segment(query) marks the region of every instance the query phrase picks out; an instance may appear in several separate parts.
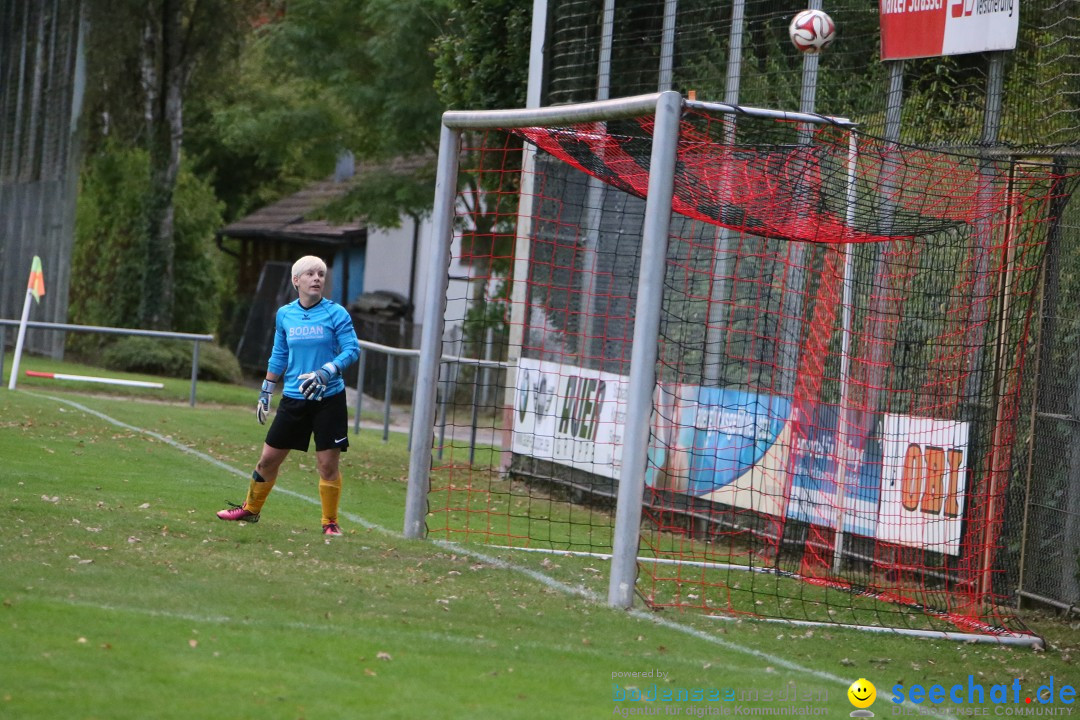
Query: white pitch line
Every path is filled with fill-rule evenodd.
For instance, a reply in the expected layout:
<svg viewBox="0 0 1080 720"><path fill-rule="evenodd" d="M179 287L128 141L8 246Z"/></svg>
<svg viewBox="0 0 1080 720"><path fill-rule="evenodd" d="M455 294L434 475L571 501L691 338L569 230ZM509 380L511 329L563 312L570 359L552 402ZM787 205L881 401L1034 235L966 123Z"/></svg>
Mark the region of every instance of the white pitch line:
<svg viewBox="0 0 1080 720"><path fill-rule="evenodd" d="M630 609L629 615L710 643L729 650L745 654L797 673L801 673L845 687L851 684L849 680L828 672L806 667L778 656L711 635L701 630L636 609ZM592 591L580 586L573 586L550 577L538 571L532 570L457 544L437 539L428 539L431 544L528 577L554 590L570 596L577 596L596 604L603 604L603 599ZM193 449L159 433L133 426L68 399L28 392L26 394L67 404L119 427L144 434L237 475L247 477L247 473L204 453ZM378 531L396 539L404 539L403 534L389 529L349 512L341 512L347 519L368 529ZM319 504L319 500L284 488L274 488L280 492L315 505ZM924 709L923 714L936 717L945 717Z"/></svg>

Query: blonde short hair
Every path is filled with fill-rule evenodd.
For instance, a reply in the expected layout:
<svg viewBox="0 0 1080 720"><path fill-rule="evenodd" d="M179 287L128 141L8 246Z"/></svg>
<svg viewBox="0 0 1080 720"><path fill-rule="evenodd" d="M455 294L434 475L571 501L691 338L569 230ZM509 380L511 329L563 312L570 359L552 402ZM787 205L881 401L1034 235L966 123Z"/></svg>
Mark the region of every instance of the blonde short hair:
<svg viewBox="0 0 1080 720"><path fill-rule="evenodd" d="M315 269L321 269L324 273L328 270L326 264L321 258L312 255L308 255L297 260L292 267L292 284L297 287L296 279L301 275L310 270Z"/></svg>

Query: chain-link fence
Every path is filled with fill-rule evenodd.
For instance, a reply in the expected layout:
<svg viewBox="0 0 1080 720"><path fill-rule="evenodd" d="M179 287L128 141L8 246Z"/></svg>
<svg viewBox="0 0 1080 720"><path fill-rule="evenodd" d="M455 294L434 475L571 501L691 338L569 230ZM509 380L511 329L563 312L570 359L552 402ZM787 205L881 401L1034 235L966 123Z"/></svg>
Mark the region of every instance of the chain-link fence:
<svg viewBox="0 0 1080 720"><path fill-rule="evenodd" d="M788 24L806 4L762 0L548 0L542 105L554 105L673 89L704 100L784 110L800 110L850 118L867 134L934 148L973 150L1020 163L1039 162L1075 173L1080 161L1080 5L1066 0L1028 0L1012 3L1007 11L1020 13L1016 51L882 62L881 37L878 3L835 0L816 4L829 13L837 25L837 40L819 57L809 61L791 45ZM995 580L995 592L1018 601L1025 596L1068 609L1080 602L1080 322L1075 319L1080 297L1080 202L1073 198L1050 209L1056 219L1042 281L1044 293L1025 373L1024 428L1013 461L999 567L1006 568Z"/></svg>
<svg viewBox="0 0 1080 720"><path fill-rule="evenodd" d="M46 289L41 308L34 313L33 320L63 323L67 318L69 263L73 238L77 172L75 131L85 82L79 0L53 0L49 2L26 2L22 0L0 0L0 319L20 317L33 255L41 256ZM34 330L27 333L26 349L59 357L63 350L64 334Z"/></svg>

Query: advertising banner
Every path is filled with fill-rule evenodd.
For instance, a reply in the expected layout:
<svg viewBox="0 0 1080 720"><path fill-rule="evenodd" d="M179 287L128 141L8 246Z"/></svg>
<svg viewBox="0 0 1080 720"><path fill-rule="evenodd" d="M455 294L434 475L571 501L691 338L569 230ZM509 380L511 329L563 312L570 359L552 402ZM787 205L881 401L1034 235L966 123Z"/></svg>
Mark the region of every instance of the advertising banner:
<svg viewBox="0 0 1080 720"><path fill-rule="evenodd" d="M1019 0L878 0L882 38L882 60L892 60L962 54L988 51L1011 50L1015 48L1019 24Z"/></svg>
<svg viewBox="0 0 1080 720"><path fill-rule="evenodd" d="M551 362L520 358L518 366L513 418L514 422L512 445L513 452L554 462L617 480L622 470L622 440L624 428L628 379L623 376Z"/></svg>
<svg viewBox="0 0 1080 720"><path fill-rule="evenodd" d="M682 385L657 388L646 476L648 486L835 529L839 515L838 465L846 461L843 483L843 531L948 554L958 554L965 503L969 423L891 414L866 421L865 436L843 448L837 447L838 408L819 404L809 417L793 417L790 399L731 389ZM513 451L617 480L621 475L628 377L523 357L519 362L514 409Z"/></svg>
<svg viewBox="0 0 1080 720"><path fill-rule="evenodd" d="M659 440L650 450L650 462L646 482L653 487L685 492L701 498L775 515L782 514L786 467L790 445L790 429L787 422L790 400L731 389L682 386L676 391L676 399L670 412L660 412L653 433Z"/></svg>
<svg viewBox="0 0 1080 720"><path fill-rule="evenodd" d="M845 532L873 537L876 533L882 469L882 449L877 433L877 422L870 424L867 437L853 439L847 448L839 449L837 433L839 409L832 405L818 405L811 417L797 424L794 435L791 493L786 516L817 525L836 529L838 512L837 471L839 460L846 457L847 467L844 476L844 510L842 515Z"/></svg>
<svg viewBox="0 0 1080 720"><path fill-rule="evenodd" d="M877 537L883 540L954 555L958 554L965 506L969 423L896 415L885 415L882 444L884 453L881 502Z"/></svg>

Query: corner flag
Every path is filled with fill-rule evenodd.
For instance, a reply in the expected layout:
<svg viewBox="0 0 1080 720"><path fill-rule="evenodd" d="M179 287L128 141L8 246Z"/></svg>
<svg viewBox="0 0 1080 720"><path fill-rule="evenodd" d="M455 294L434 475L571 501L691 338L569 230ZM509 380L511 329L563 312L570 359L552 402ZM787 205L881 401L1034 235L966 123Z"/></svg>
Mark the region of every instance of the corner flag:
<svg viewBox="0 0 1080 720"><path fill-rule="evenodd" d="M40 257L35 255L33 258L22 315L17 338L13 360L13 366L9 377L8 390L15 390L16 382L27 326L30 310L30 297L34 298L35 302L40 303L40 297L45 294L42 266Z"/></svg>
<svg viewBox="0 0 1080 720"><path fill-rule="evenodd" d="M28 290L34 298L35 302L40 302L40 297L45 294L45 288L41 261L39 256L35 255L32 262L32 266L28 284Z"/></svg>

